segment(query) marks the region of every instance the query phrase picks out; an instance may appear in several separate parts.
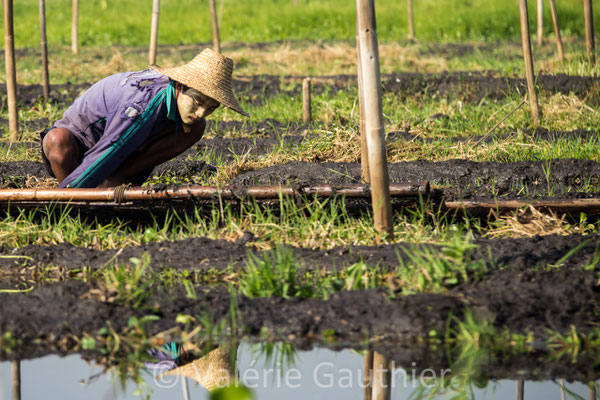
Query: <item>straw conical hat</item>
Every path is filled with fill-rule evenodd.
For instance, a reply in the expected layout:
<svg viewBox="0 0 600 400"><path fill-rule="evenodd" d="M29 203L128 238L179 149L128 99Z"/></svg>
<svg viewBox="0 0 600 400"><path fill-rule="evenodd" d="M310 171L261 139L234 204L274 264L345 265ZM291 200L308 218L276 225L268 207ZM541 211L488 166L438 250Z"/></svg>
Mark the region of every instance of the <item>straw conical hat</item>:
<svg viewBox="0 0 600 400"><path fill-rule="evenodd" d="M233 92L232 85L232 75L234 64L233 60L206 48L192 60L186 64L178 67L168 68L162 68L155 65L150 65L150 68L168 77L189 87L193 88L210 97L218 101L225 106L245 116L249 116L249 114L243 110Z"/></svg>
<svg viewBox="0 0 600 400"><path fill-rule="evenodd" d="M219 346L204 356L189 363L166 372L162 375L175 375L184 376L192 379L199 383L208 390L211 391L218 388L235 384L237 380L235 376L234 360L232 358L232 346Z"/></svg>

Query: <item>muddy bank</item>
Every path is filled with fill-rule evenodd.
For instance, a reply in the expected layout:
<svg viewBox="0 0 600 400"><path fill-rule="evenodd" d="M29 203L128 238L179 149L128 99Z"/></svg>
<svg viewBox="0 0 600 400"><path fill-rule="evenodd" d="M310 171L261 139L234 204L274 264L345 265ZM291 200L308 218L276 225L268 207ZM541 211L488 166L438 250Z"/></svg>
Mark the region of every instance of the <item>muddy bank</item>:
<svg viewBox="0 0 600 400"><path fill-rule="evenodd" d="M458 159L438 162L422 160L388 164L390 182L429 182L443 188L445 199L472 199L478 197L502 197L506 198L551 196L586 197L597 195L600 190L600 163L592 161L575 159L556 159L545 161L534 161L503 163L491 162L479 162ZM239 175L229 183L236 185L261 184L288 184L306 186L327 182L332 184L355 183L361 181L360 163L312 163L292 162L286 164L273 166Z"/></svg>
<svg viewBox="0 0 600 400"><path fill-rule="evenodd" d="M250 335L258 335L262 327L267 327L277 338L296 337L300 340L333 329L339 341L352 341L366 334L370 337L387 337L400 342L424 335L432 329L440 330L451 311L460 312L467 307L480 317L491 320L498 329L505 327L520 333L532 332L538 337L546 337L548 328L566 333L573 324L581 332L587 332L595 326L600 310L600 289L594 268L583 268L593 262L600 236L537 236L530 239L479 239L474 242L480 247L471 254L472 260L481 260L487 267L468 272L468 280L446 285L445 294L430 294L401 296L401 281L391 280L389 286L398 296L389 300L383 293L358 291L339 293L336 298L339 302L296 298L287 300L276 298L241 300L240 305ZM250 250L244 246L247 237L237 242L214 241L203 238L187 239L180 242L153 243L119 250L99 251L65 244L56 246L28 246L17 250L4 248L1 253L11 258L0 258L0 271L5 286L21 287L25 281L67 279L74 270L86 266L97 269L115 260L126 262L132 257L141 257L145 252L151 254L151 268L158 271L165 267L200 271L223 270L230 265L233 273L243 266ZM97 311L83 320L95 320L95 314L116 324L136 310L114 310L115 304L90 305L87 301L77 305L70 296L80 297L90 286L95 286L93 279L89 284L75 283L37 287L28 295L0 294L0 330L30 334L37 334L58 325L62 318L67 318L69 329L79 325L74 318L84 315L84 310L65 317L67 307L96 307ZM371 266L378 265L384 270L392 271L400 267L398 256L408 263L411 254L419 254L423 246L395 244L370 247L358 246L321 251L306 249L292 249L301 269L332 271L362 260ZM219 288L200 293L198 302L170 295L152 302L160 304L160 315L171 320L179 313L199 312L198 306L205 306L218 316L220 311L228 309ZM28 322L15 318L30 307ZM442 250L437 246L427 246L427 251L434 254ZM579 245L583 246L564 261L564 256ZM61 305L64 300L71 306ZM47 299L57 299L58 304ZM29 333L27 325L33 324Z"/></svg>

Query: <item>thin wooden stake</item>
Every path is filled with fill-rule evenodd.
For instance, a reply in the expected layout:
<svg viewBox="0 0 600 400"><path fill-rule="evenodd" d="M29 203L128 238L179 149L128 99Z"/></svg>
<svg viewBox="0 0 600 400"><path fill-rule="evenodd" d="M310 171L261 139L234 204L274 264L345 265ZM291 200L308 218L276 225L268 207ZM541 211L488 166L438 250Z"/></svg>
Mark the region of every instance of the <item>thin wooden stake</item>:
<svg viewBox="0 0 600 400"><path fill-rule="evenodd" d="M11 361L11 369L12 391L12 400L21 400L21 376L20 361Z"/></svg>
<svg viewBox="0 0 600 400"><path fill-rule="evenodd" d="M41 47L42 68L43 86L43 90L44 100L46 103L49 99L50 86L49 83L48 58L46 29L46 25L45 0L39 0L40 27Z"/></svg>
<svg viewBox="0 0 600 400"><path fill-rule="evenodd" d="M565 380L563 379L560 380L561 396L561 400L566 400L565 384Z"/></svg>
<svg viewBox="0 0 600 400"><path fill-rule="evenodd" d="M413 0L408 0L408 29L409 33L408 34L408 38L412 40L415 38L414 17Z"/></svg>
<svg viewBox="0 0 600 400"><path fill-rule="evenodd" d="M519 0L520 13L521 29L522 43L528 89L528 93L531 107L533 124L537 126L539 122L539 109L537 95L535 87L535 78L533 66L533 60L531 48L531 43L529 29L529 23L527 5L527 0Z"/></svg>
<svg viewBox="0 0 600 400"><path fill-rule="evenodd" d="M302 89L303 97L303 123L307 123L312 121L311 92L311 79L306 77L303 81Z"/></svg>
<svg viewBox="0 0 600 400"><path fill-rule="evenodd" d="M374 0L356 0L357 7L361 61L361 71L365 102L367 148L373 211L375 222L375 228L381 233L386 233L389 240L393 240L393 225L385 142L385 131L382 108L381 84L379 63L378 46Z"/></svg>
<svg viewBox="0 0 600 400"><path fill-rule="evenodd" d="M524 400L524 380L522 379L518 379L517 384L517 391L516 396L517 400Z"/></svg>
<svg viewBox="0 0 600 400"><path fill-rule="evenodd" d="M543 30L544 26L543 21L543 1L545 0L537 0L537 38L536 36L538 46L542 46L543 44Z"/></svg>
<svg viewBox="0 0 600 400"><path fill-rule="evenodd" d="M149 52L149 64L154 66L156 62L157 46L158 34L159 24L160 0L153 0L152 16L151 23L151 32Z"/></svg>
<svg viewBox="0 0 600 400"><path fill-rule="evenodd" d="M391 400L391 363L382 355L377 352L374 352L373 361L373 377L372 400Z"/></svg>
<svg viewBox="0 0 600 400"><path fill-rule="evenodd" d="M363 369L364 375L363 374L364 400L372 400L373 361L374 352L370 350L364 356Z"/></svg>
<svg viewBox="0 0 600 400"><path fill-rule="evenodd" d="M7 96L9 119L9 138L11 142L16 142L18 138L18 120L17 97L17 93L16 70L14 52L14 35L13 12L13 0L4 0L5 42L5 58L6 74Z"/></svg>
<svg viewBox="0 0 600 400"><path fill-rule="evenodd" d="M597 400L596 387L595 387L593 382L589 384L589 388L588 395L589 400Z"/></svg>
<svg viewBox="0 0 600 400"><path fill-rule="evenodd" d="M365 107L364 92L361 69L361 57L358 22L358 14L356 15L356 38L357 60L358 92L359 114L359 129L361 144L361 177L363 182L368 183L370 182L370 176L368 160L367 142L366 133L366 126Z"/></svg>
<svg viewBox="0 0 600 400"><path fill-rule="evenodd" d="M594 34L593 13L593 9L592 0L583 0L584 4L585 27L586 37L586 46L587 56L590 63L595 64L595 43Z"/></svg>
<svg viewBox="0 0 600 400"><path fill-rule="evenodd" d="M210 0L210 6L212 22L213 36L213 43L214 51L221 54L220 35L218 21L216 7L215 0Z"/></svg>
<svg viewBox="0 0 600 400"><path fill-rule="evenodd" d="M561 62L564 62L564 52L558 20L558 18L555 0L550 0L550 5L553 23L555 34L558 56Z"/></svg>
<svg viewBox="0 0 600 400"><path fill-rule="evenodd" d="M79 0L72 0L72 38L71 36L72 44L72 51L74 54L78 54L78 10Z"/></svg>

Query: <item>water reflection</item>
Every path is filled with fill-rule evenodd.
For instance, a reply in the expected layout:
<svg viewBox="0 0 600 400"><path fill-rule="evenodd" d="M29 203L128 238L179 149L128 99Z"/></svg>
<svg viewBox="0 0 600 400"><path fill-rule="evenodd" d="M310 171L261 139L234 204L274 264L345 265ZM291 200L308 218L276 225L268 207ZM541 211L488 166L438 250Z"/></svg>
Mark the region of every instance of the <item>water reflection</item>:
<svg viewBox="0 0 600 400"><path fill-rule="evenodd" d="M153 399L185 398L181 382L185 376L190 382L189 399L207 399L209 395L206 389L214 389L228 379L237 381L251 388L256 399L283 399L288 400L312 398L335 399L391 398L404 400L434 398L517 399L517 379L496 381L483 378L496 375L490 369L469 377L451 366L444 378L433 379L425 366L408 364L402 369L392 357L378 362L374 351L369 364L369 352L358 350L335 351L319 348L308 351L297 350L289 344L255 344L243 343L237 347L230 344L207 348L202 344L179 347L160 346L153 350L154 361L147 365L146 384ZM131 384L125 394L119 390L112 396L105 395L112 390L98 388L104 376L83 389L78 381L86 378L85 363L75 357L65 359L51 358L21 362L24 398L59 397L69 399L93 397L106 399L115 398L136 399ZM593 398L587 386L566 381L563 385L557 381L524 381L524 399L552 398L579 399ZM11 399L11 379L10 362L0 363L0 399ZM377 383L377 365L388 365L388 386L383 392L374 390ZM578 369L581 365L562 360L566 369ZM71 386L78 390L88 390L81 392L71 392ZM489 368L490 364L478 362L484 368ZM515 373L528 374L532 371L516 371ZM161 368L155 368L162 362Z"/></svg>

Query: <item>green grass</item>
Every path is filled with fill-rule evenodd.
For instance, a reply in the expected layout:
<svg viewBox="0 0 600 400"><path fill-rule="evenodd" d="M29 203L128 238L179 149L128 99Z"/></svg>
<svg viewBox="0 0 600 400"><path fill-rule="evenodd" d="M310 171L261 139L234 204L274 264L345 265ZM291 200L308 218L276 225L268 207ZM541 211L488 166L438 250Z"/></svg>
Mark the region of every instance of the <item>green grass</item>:
<svg viewBox="0 0 600 400"><path fill-rule="evenodd" d="M355 3L335 0L303 0L294 8L292 0L230 0L217 2L221 26L221 37L224 42L240 41L255 42L302 39L316 40L327 39L352 39L355 35ZM443 41L454 40L485 40L516 39L520 36L518 4L499 0L455 0L443 1L424 0L415 2L415 21L417 37L427 40ZM148 44L151 18L151 2L142 3L132 0L94 0L81 2L79 30L81 46L142 45ZM172 45L211 41L211 30L208 0L164 0L161 4L161 19L159 28L159 44ZM376 4L378 32L381 41L399 40L407 36L407 16L406 1L380 0ZM38 2L33 0L15 1L15 47L39 47L39 34ZM48 40L51 47L70 44L71 2L67 0L47 1L47 24ZM583 36L583 10L580 2L557 2L562 32L566 36ZM544 7L545 34L551 41L552 25L549 7ZM531 31L535 29L535 2L530 1ZM596 13L595 25L600 26L600 16ZM594 0L594 8L599 9L600 1Z"/></svg>

